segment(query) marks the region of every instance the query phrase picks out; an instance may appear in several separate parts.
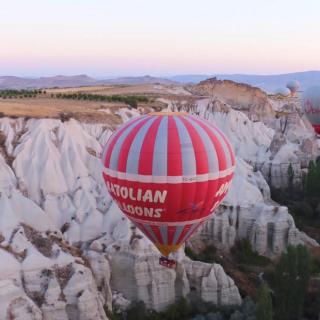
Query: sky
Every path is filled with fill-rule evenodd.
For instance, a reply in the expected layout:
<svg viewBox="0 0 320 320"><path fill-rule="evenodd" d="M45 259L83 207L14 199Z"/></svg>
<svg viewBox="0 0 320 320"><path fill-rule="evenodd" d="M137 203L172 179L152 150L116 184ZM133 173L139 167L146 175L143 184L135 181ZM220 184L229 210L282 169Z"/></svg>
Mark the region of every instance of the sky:
<svg viewBox="0 0 320 320"><path fill-rule="evenodd" d="M0 13L0 75L37 76L46 76L60 74L87 74L94 77L104 78L129 75L134 76L149 74L157 76L164 76L180 74L208 74L223 73L272 74L311 70L320 70L320 0L193 0L23 0L2 1Z"/></svg>

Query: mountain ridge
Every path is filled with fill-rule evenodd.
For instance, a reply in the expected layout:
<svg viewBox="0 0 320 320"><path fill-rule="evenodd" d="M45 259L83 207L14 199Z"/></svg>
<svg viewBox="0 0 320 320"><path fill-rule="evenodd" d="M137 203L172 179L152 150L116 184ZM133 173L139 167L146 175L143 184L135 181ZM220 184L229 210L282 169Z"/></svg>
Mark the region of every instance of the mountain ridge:
<svg viewBox="0 0 320 320"><path fill-rule="evenodd" d="M288 81L295 80L299 81L301 85L301 89L304 89L310 86L320 84L320 71L316 70L312 70L310 71L305 71L299 72L278 74L266 75L244 74L195 74L179 75L168 77L170 79L177 82L184 83L197 83L206 79L215 77L220 80L231 80L237 82L248 84L252 86L258 87L268 92L272 92L279 87L285 87Z"/></svg>
<svg viewBox="0 0 320 320"><path fill-rule="evenodd" d="M110 79L99 80L88 76L84 74L80 74L78 75L67 76L63 75L59 75L47 77L31 78L20 77L14 76L0 76L0 89L38 89L43 88L66 87L93 86L107 85L124 84L150 84L154 83L161 84L172 84L176 82L158 77L153 77L149 75L134 77L125 77Z"/></svg>
<svg viewBox="0 0 320 320"><path fill-rule="evenodd" d="M137 76L129 76L100 79L96 79L85 74L81 74L69 76L63 75L58 75L47 77L30 78L14 76L0 76L0 89L34 89L60 87L98 86L103 85L114 85L121 84L125 85L136 84L161 84L168 85L177 83L184 84L193 84L214 77L220 80L230 80L250 85L264 90L272 94L278 87L285 87L288 81L295 80L299 81L301 85L301 91L308 87L320 84L320 71L315 70L307 71L268 75L242 74L192 74L158 77L149 75Z"/></svg>

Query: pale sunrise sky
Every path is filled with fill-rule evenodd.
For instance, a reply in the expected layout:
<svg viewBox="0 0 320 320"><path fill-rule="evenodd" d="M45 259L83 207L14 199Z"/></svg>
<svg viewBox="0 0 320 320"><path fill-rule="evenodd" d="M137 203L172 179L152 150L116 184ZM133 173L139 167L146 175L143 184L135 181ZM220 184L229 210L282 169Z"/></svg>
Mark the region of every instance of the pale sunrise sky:
<svg viewBox="0 0 320 320"><path fill-rule="evenodd" d="M14 0L6 1L2 0L0 11L0 75L37 76L86 73L91 76L103 78L128 75L135 76L147 74L162 76L180 74L202 73L206 74L223 73L269 74L311 70L320 70L320 0L268 0L157 0Z"/></svg>

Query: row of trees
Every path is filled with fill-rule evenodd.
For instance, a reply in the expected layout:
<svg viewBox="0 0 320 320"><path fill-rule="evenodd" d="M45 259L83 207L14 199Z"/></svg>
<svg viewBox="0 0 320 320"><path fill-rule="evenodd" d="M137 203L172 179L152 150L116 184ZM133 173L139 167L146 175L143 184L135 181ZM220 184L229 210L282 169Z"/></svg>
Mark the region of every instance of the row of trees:
<svg viewBox="0 0 320 320"><path fill-rule="evenodd" d="M4 99L21 98L28 98L35 97L40 94L44 94L47 92L44 90L29 90L23 89L21 90L10 89L6 90L0 90L0 98Z"/></svg>
<svg viewBox="0 0 320 320"><path fill-rule="evenodd" d="M126 104L132 107L133 108L137 108L139 102L141 103L145 103L149 101L149 100L146 96L140 95L101 95L97 94L81 93L59 93L55 95L53 94L50 96L63 99L82 100L94 101L107 102L121 102Z"/></svg>

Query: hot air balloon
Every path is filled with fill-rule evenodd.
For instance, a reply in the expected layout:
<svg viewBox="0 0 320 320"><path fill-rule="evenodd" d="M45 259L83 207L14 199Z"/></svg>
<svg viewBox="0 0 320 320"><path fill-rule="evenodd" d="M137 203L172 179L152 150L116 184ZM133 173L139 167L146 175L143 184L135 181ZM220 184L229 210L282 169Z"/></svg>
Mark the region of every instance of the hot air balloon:
<svg viewBox="0 0 320 320"><path fill-rule="evenodd" d="M304 93L302 97L302 110L305 114L308 119L313 126L316 132L316 133L320 135L320 86L315 86L307 89Z"/></svg>
<svg viewBox="0 0 320 320"><path fill-rule="evenodd" d="M290 90L288 88L282 87L281 88L277 88L275 91L275 95L279 96L288 97L290 94Z"/></svg>
<svg viewBox="0 0 320 320"><path fill-rule="evenodd" d="M176 261L168 259L169 254L176 251L213 213L228 191L233 175L235 160L233 149L227 138L218 128L199 118L186 113L174 112L155 112L135 118L121 126L110 138L105 147L103 155L103 176L108 190L111 196L125 215L154 243L163 256L159 259L160 264L170 267L174 266Z"/></svg>
<svg viewBox="0 0 320 320"><path fill-rule="evenodd" d="M293 81L288 82L286 86L290 91L291 93L291 95L295 95L295 94L298 90L300 86L299 82L295 80L291 80Z"/></svg>

